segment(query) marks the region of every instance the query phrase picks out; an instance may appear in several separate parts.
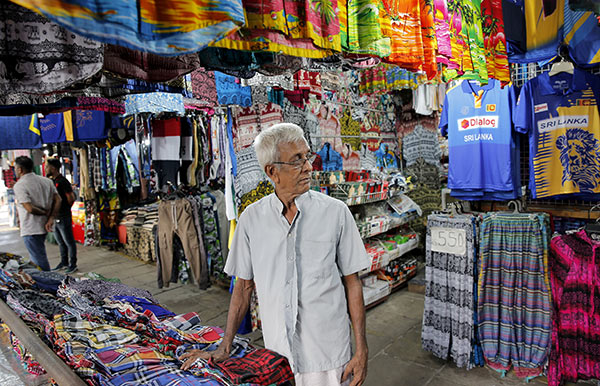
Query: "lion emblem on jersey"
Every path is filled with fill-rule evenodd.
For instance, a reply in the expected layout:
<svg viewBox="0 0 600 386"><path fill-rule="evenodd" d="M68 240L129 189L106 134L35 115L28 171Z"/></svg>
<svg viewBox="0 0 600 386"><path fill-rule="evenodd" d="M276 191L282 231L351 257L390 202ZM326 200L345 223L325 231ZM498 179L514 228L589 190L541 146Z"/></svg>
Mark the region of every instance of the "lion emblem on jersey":
<svg viewBox="0 0 600 386"><path fill-rule="evenodd" d="M569 180L579 187L580 192L592 193L597 186L600 179L600 144L593 134L587 131L580 129L568 129L565 134L558 137L556 141L556 145L560 152L560 160L563 167L562 186Z"/></svg>

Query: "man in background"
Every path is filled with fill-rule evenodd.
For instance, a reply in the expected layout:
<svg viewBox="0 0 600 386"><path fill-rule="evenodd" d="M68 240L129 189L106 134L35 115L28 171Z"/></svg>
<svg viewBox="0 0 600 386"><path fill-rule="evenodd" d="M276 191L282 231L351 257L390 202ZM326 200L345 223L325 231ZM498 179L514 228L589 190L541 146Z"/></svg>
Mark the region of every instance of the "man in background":
<svg viewBox="0 0 600 386"><path fill-rule="evenodd" d="M37 265L44 271L50 270L45 248L45 241L46 233L52 231L55 217L61 205L61 199L51 180L32 173L34 164L31 158L24 156L19 156L15 162L15 170L18 180L14 186L20 225L20 233L29 252L31 261Z"/></svg>
<svg viewBox="0 0 600 386"><path fill-rule="evenodd" d="M66 273L72 273L77 271L77 252L76 243L73 234L71 208L75 200L75 196L70 182L60 173L61 167L61 162L56 158L49 158L46 162L46 176L52 180L57 191L61 199L61 204L55 222L54 235L59 247L61 262L53 270L59 270L66 269Z"/></svg>

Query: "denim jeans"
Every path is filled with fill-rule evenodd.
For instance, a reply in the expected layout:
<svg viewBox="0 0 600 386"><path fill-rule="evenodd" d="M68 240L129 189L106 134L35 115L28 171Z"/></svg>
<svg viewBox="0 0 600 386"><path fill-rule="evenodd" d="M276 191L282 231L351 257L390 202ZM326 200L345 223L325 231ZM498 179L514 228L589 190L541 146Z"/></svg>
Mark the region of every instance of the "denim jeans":
<svg viewBox="0 0 600 386"><path fill-rule="evenodd" d="M54 236L59 246L61 261L61 265L69 265L69 267L77 267L77 252L76 243L74 239L72 227L72 220L70 216L58 217L55 222Z"/></svg>
<svg viewBox="0 0 600 386"><path fill-rule="evenodd" d="M30 258L32 262L40 267L44 271L50 271L50 266L47 258L45 246L45 242L46 234L41 235L35 235L23 236L24 242L27 249L30 255Z"/></svg>

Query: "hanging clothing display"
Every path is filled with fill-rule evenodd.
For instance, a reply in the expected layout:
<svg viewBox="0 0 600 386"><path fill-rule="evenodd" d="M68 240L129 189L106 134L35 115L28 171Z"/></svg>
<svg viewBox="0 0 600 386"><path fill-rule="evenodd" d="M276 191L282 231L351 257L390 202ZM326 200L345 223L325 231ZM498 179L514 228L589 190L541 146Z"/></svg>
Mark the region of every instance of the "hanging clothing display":
<svg viewBox="0 0 600 386"><path fill-rule="evenodd" d="M572 1L568 0L564 0L564 43L568 46L570 55L573 61L581 66L594 66L600 64L600 28L596 15L592 12L573 11L569 6Z"/></svg>
<svg viewBox="0 0 600 386"><path fill-rule="evenodd" d="M471 215L451 216L431 214L427 219L426 262L426 289L421 340L423 349L442 359L452 358L458 367L472 368L470 362L473 349L474 325L474 267L476 263L475 246L476 242L475 227L475 218ZM452 237L455 241L456 247L447 246L446 237Z"/></svg>
<svg viewBox="0 0 600 386"><path fill-rule="evenodd" d="M552 340L550 350L550 359L547 372L549 386L557 386L567 382L600 378L595 339L599 332L600 313L597 289L598 284L597 258L598 242L583 229L574 234L558 236L552 239L550 246L550 256L549 260L553 307L552 314Z"/></svg>
<svg viewBox="0 0 600 386"><path fill-rule="evenodd" d="M91 77L102 69L103 61L102 44L74 33L52 22L45 17L21 6L34 8L30 5L26 4L17 5L7 1L0 4L0 30L4 31L0 44L0 92L5 93L17 93L22 92L43 94L60 90L73 84Z"/></svg>
<svg viewBox="0 0 600 386"><path fill-rule="evenodd" d="M600 115L598 109L600 99L600 77L576 68L573 74L562 72L550 77L547 72L532 79L523 86L516 108L514 117L516 130L529 136L529 188L533 198L570 196L596 200L600 191L600 164L595 152L600 144Z"/></svg>
<svg viewBox="0 0 600 386"><path fill-rule="evenodd" d="M510 57L510 62L521 63L541 62L554 58L557 54L563 35L564 9L564 4L565 0L558 0L549 2L545 2L541 0L535 0L531 1L522 1L521 6L514 10L508 19L505 15L504 19L508 20L513 17L520 21L524 19L525 23L525 36L515 40L524 42L521 47L525 50L520 52L515 50Z"/></svg>
<svg viewBox="0 0 600 386"><path fill-rule="evenodd" d="M550 236L549 217L545 214L510 214L492 213L483 214L480 233L480 274L478 282L478 299L479 331L484 356L487 364L494 369L503 373L513 367L517 376L529 379L541 374L548 358L551 335L551 298L548 271L548 257Z"/></svg>
<svg viewBox="0 0 600 386"><path fill-rule="evenodd" d="M137 114L146 112L147 113L175 112L184 115L185 111L182 94L177 94L161 92L150 92L145 94L139 94L127 95L125 101L125 115Z"/></svg>
<svg viewBox="0 0 600 386"><path fill-rule="evenodd" d="M373 55L381 57L387 57L391 52L390 41L389 37L384 36L381 26L380 9L380 2L372 0L351 0L337 2L340 7L341 45L344 51L355 54L360 54Z"/></svg>
<svg viewBox="0 0 600 386"><path fill-rule="evenodd" d="M513 132L512 114L515 101L514 90L509 86L501 89L499 81L490 78L488 85L480 85L468 80L460 80L456 86L448 90L444 103L444 107L439 124L443 134L448 136L449 159L448 186L451 190L452 196L467 200L509 200L520 196L519 149L516 136Z"/></svg>
<svg viewBox="0 0 600 386"><path fill-rule="evenodd" d="M120 45L133 49L163 55L179 55L200 50L211 42L236 30L245 22L242 0L226 1L215 1L209 4L195 0L180 0L163 8L153 1L141 4L135 1L125 1L117 5L107 1L83 2L65 1L59 4L70 12L61 12L61 8L51 1L42 0L33 4L26 1L14 1L20 5L40 13L56 23L89 38L106 43ZM182 9L186 10L186 14L181 14Z"/></svg>
<svg viewBox="0 0 600 386"><path fill-rule="evenodd" d="M0 150L21 149L27 149L42 148L42 143L39 122L37 114L29 116L11 117L0 117L0 138L3 138L0 142Z"/></svg>
<svg viewBox="0 0 600 386"><path fill-rule="evenodd" d="M170 201L164 201L160 203L159 208L158 236L159 240L160 257L159 274L164 286L168 287L171 280L173 269L173 236L176 234L182 242L186 258L190 265L193 279L198 284L201 289L206 289L209 284L208 273L208 264L204 248L201 242L202 238L200 238L194 221L199 212L192 209L192 205L187 199L177 199Z"/></svg>

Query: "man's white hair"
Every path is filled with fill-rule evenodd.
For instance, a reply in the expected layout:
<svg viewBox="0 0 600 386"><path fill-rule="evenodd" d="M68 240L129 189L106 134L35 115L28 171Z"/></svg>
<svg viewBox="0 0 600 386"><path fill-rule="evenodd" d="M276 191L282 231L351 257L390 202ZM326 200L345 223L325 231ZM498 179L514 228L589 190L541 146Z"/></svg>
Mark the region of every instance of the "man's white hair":
<svg viewBox="0 0 600 386"><path fill-rule="evenodd" d="M302 142L308 144L304 136L304 132L298 125L291 123L280 123L274 125L260 133L255 139L253 145L261 168L264 172L266 166L280 161L279 146L280 144L284 144Z"/></svg>

